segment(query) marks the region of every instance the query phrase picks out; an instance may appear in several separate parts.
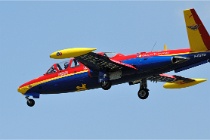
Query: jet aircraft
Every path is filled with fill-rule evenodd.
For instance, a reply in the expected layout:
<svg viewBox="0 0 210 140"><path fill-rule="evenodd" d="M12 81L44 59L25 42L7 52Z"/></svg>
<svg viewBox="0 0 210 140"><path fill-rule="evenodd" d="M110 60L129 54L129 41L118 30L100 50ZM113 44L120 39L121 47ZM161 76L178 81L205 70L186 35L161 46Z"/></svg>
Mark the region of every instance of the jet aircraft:
<svg viewBox="0 0 210 140"><path fill-rule="evenodd" d="M56 59L72 58L70 60L54 64L49 68L45 74L26 83L18 87L18 91L24 95L27 101L27 105L31 107L35 105L35 101L28 97L32 96L34 98L39 98L41 94L55 94L80 91L98 88L101 88L105 90L110 90L111 86L124 83L129 83L129 85L140 84L138 95L139 99L146 99L149 95L149 91L147 81L166 82L163 86L165 88L183 88L195 85L207 80L205 79L186 78L176 75L169 75L164 73L172 71L178 72L209 62L210 58L210 37L202 22L194 9L184 10L184 15L190 48L174 50L169 50L165 47L164 51L146 52L139 52L134 54L126 55L119 53L105 52L95 53L96 48L70 48L57 51L51 54L50 57Z"/></svg>

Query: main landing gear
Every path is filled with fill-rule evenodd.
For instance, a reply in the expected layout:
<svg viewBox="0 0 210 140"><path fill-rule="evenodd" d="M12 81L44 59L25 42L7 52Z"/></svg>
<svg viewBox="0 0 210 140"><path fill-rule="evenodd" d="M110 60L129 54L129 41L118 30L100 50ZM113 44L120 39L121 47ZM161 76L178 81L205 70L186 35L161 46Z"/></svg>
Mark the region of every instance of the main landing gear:
<svg viewBox="0 0 210 140"><path fill-rule="evenodd" d="M146 79L142 79L140 82L140 88L138 92L138 97L141 99L146 99L149 95L149 89L147 89L147 80Z"/></svg>
<svg viewBox="0 0 210 140"><path fill-rule="evenodd" d="M111 81L107 80L109 81L102 81L101 84L101 88L105 90L109 90L110 89L112 85Z"/></svg>
<svg viewBox="0 0 210 140"><path fill-rule="evenodd" d="M111 88L112 84L111 80L110 79L109 74L101 72L99 72L99 81L101 88L105 90L109 90Z"/></svg>
<svg viewBox="0 0 210 140"><path fill-rule="evenodd" d="M29 96L27 96L25 97L27 101L27 105L30 107L33 107L35 105L35 101L34 100L29 98Z"/></svg>

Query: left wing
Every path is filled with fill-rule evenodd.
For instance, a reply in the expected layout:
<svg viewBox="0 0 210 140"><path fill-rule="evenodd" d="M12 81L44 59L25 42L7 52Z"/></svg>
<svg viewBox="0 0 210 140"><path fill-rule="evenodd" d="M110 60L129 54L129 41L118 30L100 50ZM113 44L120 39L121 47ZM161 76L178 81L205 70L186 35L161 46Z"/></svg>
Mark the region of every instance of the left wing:
<svg viewBox="0 0 210 140"><path fill-rule="evenodd" d="M50 58L59 59L61 59L73 57L86 66L92 70L98 71L102 71L111 72L123 69L136 70L138 69L134 67L134 66L120 62L120 61L113 60L106 56L101 55L93 52L91 52L97 49L95 48L67 48L69 49L65 49L54 52L50 54Z"/></svg>
<svg viewBox="0 0 210 140"><path fill-rule="evenodd" d="M159 74L159 75L149 77L146 79L156 82L167 82L162 86L165 88L173 89L176 88L185 88L191 86L193 86L202 82L204 82L208 79L199 79L191 78L187 78L180 76L174 75L170 76L172 75L163 74Z"/></svg>
<svg viewBox="0 0 210 140"><path fill-rule="evenodd" d="M129 69L136 70L138 69L134 67L134 66L120 62L120 61L113 60L106 56L101 55L93 52L89 52L89 53L79 56L78 56L74 58L78 60L78 61L82 63L89 68L96 71L106 71L110 72L119 70L124 69Z"/></svg>

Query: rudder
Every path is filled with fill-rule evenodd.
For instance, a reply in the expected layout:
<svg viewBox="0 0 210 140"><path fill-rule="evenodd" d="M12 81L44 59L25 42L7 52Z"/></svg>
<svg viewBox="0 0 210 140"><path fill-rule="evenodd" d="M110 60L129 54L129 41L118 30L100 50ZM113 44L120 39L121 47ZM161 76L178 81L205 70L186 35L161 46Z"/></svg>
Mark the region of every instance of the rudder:
<svg viewBox="0 0 210 140"><path fill-rule="evenodd" d="M210 50L210 38L208 33L205 27L199 17L194 9L186 9L188 10L184 10L184 15L188 37L189 42L191 51L196 52L200 52Z"/></svg>

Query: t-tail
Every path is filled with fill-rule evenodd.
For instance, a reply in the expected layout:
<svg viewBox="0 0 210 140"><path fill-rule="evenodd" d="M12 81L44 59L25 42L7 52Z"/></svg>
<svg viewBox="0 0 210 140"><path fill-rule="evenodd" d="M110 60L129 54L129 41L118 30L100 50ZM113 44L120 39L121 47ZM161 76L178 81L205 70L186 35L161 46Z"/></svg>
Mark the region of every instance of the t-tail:
<svg viewBox="0 0 210 140"><path fill-rule="evenodd" d="M210 38L209 34L206 29L199 17L194 9L186 9L188 10L184 10L184 14L186 25L187 32L190 46L191 51L194 52L201 52L205 51L210 50Z"/></svg>

